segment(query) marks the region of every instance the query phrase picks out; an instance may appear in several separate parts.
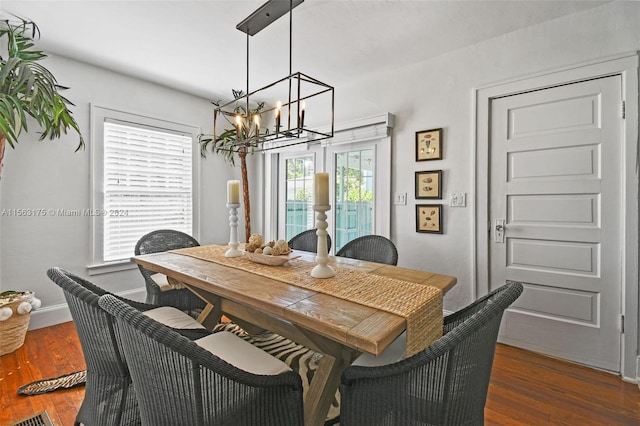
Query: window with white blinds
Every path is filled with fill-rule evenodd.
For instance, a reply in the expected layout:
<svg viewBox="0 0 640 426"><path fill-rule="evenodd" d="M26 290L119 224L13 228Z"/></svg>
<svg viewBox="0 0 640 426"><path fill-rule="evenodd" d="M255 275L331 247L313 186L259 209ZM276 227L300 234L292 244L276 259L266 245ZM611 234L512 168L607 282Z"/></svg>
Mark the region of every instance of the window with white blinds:
<svg viewBox="0 0 640 426"><path fill-rule="evenodd" d="M198 238L198 201L194 196L198 191L198 152L194 148L200 128L92 105L92 157L91 184L92 188L91 209L92 260L88 268L90 275L116 271L136 267L130 262L136 244L140 237L149 232L159 229L172 229L184 232Z"/></svg>
<svg viewBox="0 0 640 426"><path fill-rule="evenodd" d="M112 121L106 121L104 125L104 207L105 211L103 253L105 262L127 259L132 256L134 247L139 238L148 232L158 229L173 229L192 234L192 137L165 130L140 126Z"/></svg>

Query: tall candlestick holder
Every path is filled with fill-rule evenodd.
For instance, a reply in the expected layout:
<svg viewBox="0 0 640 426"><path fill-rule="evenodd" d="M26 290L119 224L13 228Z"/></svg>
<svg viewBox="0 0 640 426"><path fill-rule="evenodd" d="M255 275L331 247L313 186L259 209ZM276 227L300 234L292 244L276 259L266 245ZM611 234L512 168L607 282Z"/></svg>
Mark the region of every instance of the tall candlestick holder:
<svg viewBox="0 0 640 426"><path fill-rule="evenodd" d="M328 234L326 230L328 226L326 220L327 218L326 211L330 210L331 206L314 206L313 208L317 215L316 229L317 241L317 254L315 259L318 264L311 270L311 276L315 278L329 278L335 276L335 272L332 267L327 264L329 260L328 255L327 236Z"/></svg>
<svg viewBox="0 0 640 426"><path fill-rule="evenodd" d="M227 208L229 208L229 216L230 236L230 240L228 244L230 248L225 252L225 257L238 257L243 255L242 251L238 249L239 244L238 239L238 230L237 232L238 223L237 208L240 207L240 204L226 204Z"/></svg>

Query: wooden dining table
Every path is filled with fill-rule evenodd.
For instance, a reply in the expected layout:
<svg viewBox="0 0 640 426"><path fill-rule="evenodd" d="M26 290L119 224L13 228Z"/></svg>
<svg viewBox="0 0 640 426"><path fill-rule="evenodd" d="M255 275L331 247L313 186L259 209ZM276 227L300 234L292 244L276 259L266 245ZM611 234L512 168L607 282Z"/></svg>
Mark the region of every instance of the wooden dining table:
<svg viewBox="0 0 640 426"><path fill-rule="evenodd" d="M134 262L149 270L167 275L170 279L177 280L208 303L198 320L208 329L212 329L224 314L251 333L268 330L323 354L309 387L304 396L305 425L314 426L323 424L339 384L341 374L361 352L378 355L408 327L405 317L384 310L287 283L275 278L279 269L286 266L273 266L273 277L258 274L219 263L174 252L163 252L133 257ZM456 284L455 277L418 270L340 257L330 256L329 265L336 268L358 271L380 277L386 277L440 289L443 294ZM298 261L315 262L315 253L294 251L293 255L300 256Z"/></svg>

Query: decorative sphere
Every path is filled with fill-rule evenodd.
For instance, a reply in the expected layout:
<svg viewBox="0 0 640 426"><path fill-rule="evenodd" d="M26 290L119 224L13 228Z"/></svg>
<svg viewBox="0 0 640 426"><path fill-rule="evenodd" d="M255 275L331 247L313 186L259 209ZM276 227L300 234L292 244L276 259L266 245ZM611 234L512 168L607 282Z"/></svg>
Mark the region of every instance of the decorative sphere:
<svg viewBox="0 0 640 426"><path fill-rule="evenodd" d="M41 307L42 303L40 299L34 297L31 301L31 305L34 310L35 310Z"/></svg>
<svg viewBox="0 0 640 426"><path fill-rule="evenodd" d="M32 308L32 307L31 303L25 301L19 304L16 311L17 311L18 314L23 315L28 313L31 312Z"/></svg>
<svg viewBox="0 0 640 426"><path fill-rule="evenodd" d="M13 312L11 308L7 307L3 307L1 308L0 309L0 321L5 321L10 318L13 314Z"/></svg>

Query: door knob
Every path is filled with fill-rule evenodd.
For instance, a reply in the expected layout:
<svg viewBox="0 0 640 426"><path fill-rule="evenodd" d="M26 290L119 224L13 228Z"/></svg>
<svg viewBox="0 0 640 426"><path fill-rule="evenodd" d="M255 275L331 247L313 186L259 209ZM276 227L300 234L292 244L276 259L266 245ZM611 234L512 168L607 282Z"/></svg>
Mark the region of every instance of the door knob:
<svg viewBox="0 0 640 426"><path fill-rule="evenodd" d="M497 243L504 243L505 221L504 219L498 219L495 221L495 225L494 240Z"/></svg>

